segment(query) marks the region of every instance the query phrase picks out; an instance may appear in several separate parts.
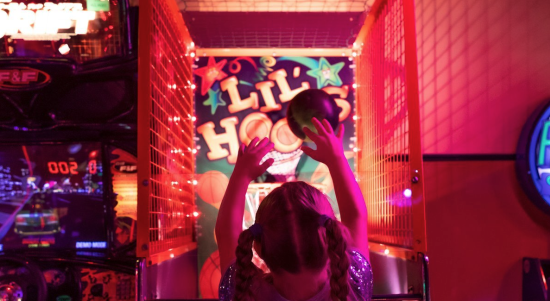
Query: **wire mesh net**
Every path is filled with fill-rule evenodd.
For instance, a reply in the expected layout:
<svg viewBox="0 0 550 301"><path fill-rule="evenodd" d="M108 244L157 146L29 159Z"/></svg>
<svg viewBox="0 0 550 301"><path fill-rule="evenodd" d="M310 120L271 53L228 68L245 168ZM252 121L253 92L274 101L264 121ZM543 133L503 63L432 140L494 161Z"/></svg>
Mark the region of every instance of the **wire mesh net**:
<svg viewBox="0 0 550 301"><path fill-rule="evenodd" d="M191 59L187 56L191 42L188 33L176 19L179 15L173 13L165 0L152 0L150 47L150 85L151 89L149 119L150 124L149 137L150 174L149 185L149 254L151 255L184 245L193 241L194 205L194 159L192 75Z"/></svg>
<svg viewBox="0 0 550 301"><path fill-rule="evenodd" d="M185 21L189 26L194 41L200 48L348 48L355 40L355 36L361 27L364 16L364 12L297 12L293 13L277 12L184 12Z"/></svg>
<svg viewBox="0 0 550 301"><path fill-rule="evenodd" d="M370 241L388 244L413 249L413 222L411 182L410 178L411 166L409 159L410 151L409 113L406 86L404 22L403 0L389 0L382 3L376 13L376 18L367 34L357 60L357 68L358 98L357 102L358 154L357 169L360 185L366 200L369 214L368 223Z"/></svg>

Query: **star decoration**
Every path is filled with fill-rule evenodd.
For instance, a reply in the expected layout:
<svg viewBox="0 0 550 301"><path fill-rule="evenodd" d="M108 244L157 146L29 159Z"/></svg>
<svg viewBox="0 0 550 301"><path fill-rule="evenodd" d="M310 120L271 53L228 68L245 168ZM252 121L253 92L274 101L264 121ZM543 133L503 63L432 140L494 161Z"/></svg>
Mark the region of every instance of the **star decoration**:
<svg viewBox="0 0 550 301"><path fill-rule="evenodd" d="M319 89L331 84L334 86L342 86L342 81L338 74L343 67L345 62L342 62L332 65L323 57L319 60L319 69L314 69L307 71L307 74L317 79L317 86Z"/></svg>
<svg viewBox="0 0 550 301"><path fill-rule="evenodd" d="M216 111L218 106L226 106L226 102L221 98L221 94L222 94L219 89L217 90L209 90L208 92L209 98L205 101L203 103L204 107L210 105L211 107L211 115L214 115Z"/></svg>
<svg viewBox="0 0 550 301"><path fill-rule="evenodd" d="M201 77L201 95L205 95L215 82L217 80L221 80L228 75L224 72L222 70L228 60L224 59L219 62L215 62L214 57L209 57L207 66L196 69L193 73Z"/></svg>

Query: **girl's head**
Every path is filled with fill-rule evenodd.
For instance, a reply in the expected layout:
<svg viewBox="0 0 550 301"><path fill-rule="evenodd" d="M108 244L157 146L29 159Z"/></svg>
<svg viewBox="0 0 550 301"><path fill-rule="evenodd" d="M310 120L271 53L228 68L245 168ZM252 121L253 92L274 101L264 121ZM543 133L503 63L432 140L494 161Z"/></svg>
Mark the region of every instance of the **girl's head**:
<svg viewBox="0 0 550 301"><path fill-rule="evenodd" d="M336 220L332 209L327 197L317 189L303 182L289 182L273 190L261 203L256 215L256 222L261 228L261 235L255 235L249 230L243 231L240 236L236 253L237 257L237 267L235 300L245 300L250 299L249 289L250 285L250 279L262 272L251 263L253 241L259 255L274 274L285 271L294 275L304 271L315 272L320 272L327 266L327 262L330 258L331 294L333 300L346 300L348 292L348 272L349 262L346 252L347 244L344 235L345 231L342 225ZM330 217L326 223L320 224L320 215L326 215Z"/></svg>

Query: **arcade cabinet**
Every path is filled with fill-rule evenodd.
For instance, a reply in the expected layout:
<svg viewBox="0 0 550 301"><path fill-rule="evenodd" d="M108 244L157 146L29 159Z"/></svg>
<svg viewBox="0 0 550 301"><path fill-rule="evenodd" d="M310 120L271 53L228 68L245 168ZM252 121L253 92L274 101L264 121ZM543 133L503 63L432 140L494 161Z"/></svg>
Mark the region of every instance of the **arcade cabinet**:
<svg viewBox="0 0 550 301"><path fill-rule="evenodd" d="M192 43L174 1L142 1L138 12L138 1L120 1L78 0L65 2L5 0L0 5L0 295L11 300L133 300L137 297L151 299L159 296L196 298L196 260L191 253L194 248L194 159L191 57ZM179 271L178 277L166 272L166 268ZM183 280L189 287L177 285ZM138 37L140 58L138 71ZM141 21L138 34L138 15Z"/></svg>
<svg viewBox="0 0 550 301"><path fill-rule="evenodd" d="M0 263L0 295L6 300L134 300L137 226L137 134L137 7L127 1L83 1L58 2L6 0L0 3Z"/></svg>
<svg viewBox="0 0 550 301"><path fill-rule="evenodd" d="M413 2L406 0L379 0L369 7L362 28L351 47L334 48L321 46L337 40L322 33L342 28L333 25L348 22L355 14L326 14L331 7L323 5L323 12L302 14L298 11L287 14L275 13L277 24L292 24L298 30L277 29L277 25L262 27L250 34L246 28L261 22L261 16L270 16L271 11L247 15L247 8L235 4L222 13L202 1L200 9L183 12L197 47L194 71L197 148L197 170L196 202L201 215L198 219L199 290L202 297L217 298L217 285L221 277L214 227L219 206L236 158L239 144L251 141L256 136L269 138L275 149L266 155L276 160L265 176L255 180L248 188L243 229L253 224L255 213L263 197L282 182L300 180L315 185L334 199L332 182L327 168L301 153L300 146L309 143L290 130L289 109L295 96L308 88L319 89L331 95L341 110L338 122L346 126L343 148L349 163L353 168L367 203L370 257L374 275L374 293L376 297L397 300L429 300L428 262L424 208L424 190L421 146ZM246 49L246 44L256 45L264 42L273 45L310 45L297 48L275 47ZM245 32L240 32L228 26L221 28L224 24L231 24ZM312 103L303 115L316 109ZM254 262L261 267L260 259L254 256ZM333 200L335 212L338 217L338 208ZM211 37L206 33L216 33Z"/></svg>

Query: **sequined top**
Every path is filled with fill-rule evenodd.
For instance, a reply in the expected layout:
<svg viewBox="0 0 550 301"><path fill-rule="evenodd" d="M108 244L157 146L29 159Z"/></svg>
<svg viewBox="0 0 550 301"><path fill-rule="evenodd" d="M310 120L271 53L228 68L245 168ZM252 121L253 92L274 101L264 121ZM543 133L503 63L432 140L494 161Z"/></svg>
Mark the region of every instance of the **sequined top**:
<svg viewBox="0 0 550 301"><path fill-rule="evenodd" d="M373 276L370 264L362 254L355 250L349 251L350 264L349 273L349 281L350 289L348 297L348 301L370 301L372 296L373 282ZM258 278L251 287L254 296L263 296L260 298L255 298L255 300L276 301L288 301L277 292L273 285L268 283L261 278ZM235 274L236 268L234 263L227 270L221 280L219 288L219 295L220 301L231 301L233 297L235 289ZM331 300L330 295L330 279L325 284L321 291L306 301L327 301Z"/></svg>

